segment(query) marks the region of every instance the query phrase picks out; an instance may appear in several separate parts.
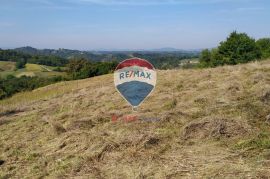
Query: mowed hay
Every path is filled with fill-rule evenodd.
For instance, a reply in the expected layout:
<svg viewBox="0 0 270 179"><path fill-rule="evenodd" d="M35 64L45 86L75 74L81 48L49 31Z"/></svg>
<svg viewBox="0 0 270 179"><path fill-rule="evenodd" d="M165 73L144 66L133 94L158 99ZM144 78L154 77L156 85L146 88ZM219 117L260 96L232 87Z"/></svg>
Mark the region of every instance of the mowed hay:
<svg viewBox="0 0 270 179"><path fill-rule="evenodd" d="M270 90L265 92L264 93L261 98L261 101L267 104L270 104Z"/></svg>
<svg viewBox="0 0 270 179"><path fill-rule="evenodd" d="M231 119L227 119L221 118L222 119L216 118L209 118L207 119L203 119L199 121L194 121L188 124L183 128L182 137L184 140L195 139L211 139L229 138L245 136L251 132L251 127L244 121L239 121Z"/></svg>
<svg viewBox="0 0 270 179"><path fill-rule="evenodd" d="M82 80L63 82L37 89L31 92L20 93L0 102L0 159L5 161L0 167L0 178L113 178L117 179L144 178L270 178L269 154L270 128L269 122L270 109L267 103L270 80L270 60L262 62L233 66L218 67L213 69L171 70L158 71L158 80L155 90L139 108L137 112L133 112L131 108L118 93L115 88L112 74Z"/></svg>

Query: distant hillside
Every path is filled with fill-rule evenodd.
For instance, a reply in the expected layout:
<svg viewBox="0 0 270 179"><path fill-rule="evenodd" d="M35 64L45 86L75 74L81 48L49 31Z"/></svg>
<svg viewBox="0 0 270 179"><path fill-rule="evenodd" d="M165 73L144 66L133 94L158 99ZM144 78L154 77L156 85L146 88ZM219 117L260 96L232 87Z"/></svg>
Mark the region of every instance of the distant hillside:
<svg viewBox="0 0 270 179"><path fill-rule="evenodd" d="M38 49L30 47L21 47L23 48L18 48L14 49L15 51L24 53L32 55L47 55L45 56L52 55L68 59L73 58L83 58L90 59L96 61L109 61L116 60L121 61L128 58L132 57L136 53L138 53L144 55L158 55L163 57L166 56L173 56L177 57L190 56L194 57L199 55L200 51L189 51L181 50L170 48L157 49L146 51L142 50L134 51L81 51L77 50L61 49Z"/></svg>
<svg viewBox="0 0 270 179"><path fill-rule="evenodd" d="M50 55L57 56L63 58L69 59L74 58L83 58L95 61L111 61L116 58L115 56L120 57L120 60L122 60L129 57L129 56L130 55L121 53L119 54L115 53L113 55L109 53L110 54L99 52L92 52L75 50L63 49L56 49L58 50L52 49L38 49L30 47L21 47L23 48L18 48L14 49L15 51L24 53L32 55L44 55L48 56Z"/></svg>
<svg viewBox="0 0 270 179"><path fill-rule="evenodd" d="M29 76L34 77L32 76L43 77L51 77L62 76L66 76L66 74L67 73L63 72L54 71L58 68L43 65L33 64L26 64L26 67L21 69L19 69L17 70L15 66L15 62L10 62L0 61L0 77L5 78L9 75L12 75L18 77L25 76ZM60 68L64 69L63 67Z"/></svg>
<svg viewBox="0 0 270 179"><path fill-rule="evenodd" d="M33 55L48 56L46 57L54 56L65 59L79 58L83 58L92 61L97 62L104 61L102 62L111 61L122 61L129 58L133 57L137 57L149 60L157 69L168 69L179 68L182 60L198 58L200 51L188 51L168 49L168 48L164 49L148 51L91 51L83 51L63 49L54 50L52 49L37 49L30 47L23 47L15 49L16 52L19 52L24 54Z"/></svg>
<svg viewBox="0 0 270 179"><path fill-rule="evenodd" d="M17 94L0 102L0 178L124 178L226 178L270 178L270 172L270 71L270 60L240 65L219 67L212 69L175 70L158 71L158 79L156 89L142 105L137 112L132 112L131 108L119 95L114 86L112 74L78 81L63 82L27 92Z"/></svg>

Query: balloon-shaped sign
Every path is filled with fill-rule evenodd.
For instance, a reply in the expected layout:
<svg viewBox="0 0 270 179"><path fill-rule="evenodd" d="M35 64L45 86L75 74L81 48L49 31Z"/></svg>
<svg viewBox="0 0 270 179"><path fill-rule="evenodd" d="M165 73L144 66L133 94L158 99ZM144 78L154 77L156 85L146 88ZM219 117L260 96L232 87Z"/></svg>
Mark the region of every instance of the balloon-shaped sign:
<svg viewBox="0 0 270 179"><path fill-rule="evenodd" d="M152 64L147 61L143 59L137 58L132 58L124 61L119 64L116 68L114 75L114 81L116 88L126 101L135 108L139 106L153 90L156 84L156 76L157 78L156 72Z"/></svg>

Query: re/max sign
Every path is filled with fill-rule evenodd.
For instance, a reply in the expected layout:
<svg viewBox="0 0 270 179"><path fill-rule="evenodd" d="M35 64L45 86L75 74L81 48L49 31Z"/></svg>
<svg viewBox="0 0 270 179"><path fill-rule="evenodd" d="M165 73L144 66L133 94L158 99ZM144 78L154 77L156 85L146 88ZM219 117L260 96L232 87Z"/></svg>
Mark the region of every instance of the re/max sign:
<svg viewBox="0 0 270 179"><path fill-rule="evenodd" d="M147 72L139 71L127 71L125 72L121 72L119 75L121 81L121 79L130 78L139 77L147 79L151 79L151 73Z"/></svg>

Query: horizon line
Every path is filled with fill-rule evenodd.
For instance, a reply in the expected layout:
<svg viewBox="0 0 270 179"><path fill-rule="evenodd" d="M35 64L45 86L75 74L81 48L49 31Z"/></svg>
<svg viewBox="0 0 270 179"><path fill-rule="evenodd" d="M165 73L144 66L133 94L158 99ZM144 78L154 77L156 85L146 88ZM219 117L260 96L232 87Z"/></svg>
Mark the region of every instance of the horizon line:
<svg viewBox="0 0 270 179"><path fill-rule="evenodd" d="M5 50L13 50L21 48L31 48L39 50L46 50L44 49L53 50L69 50L86 51L84 52L93 51L106 51L110 52L116 51L114 52L121 51L131 51L129 52L136 51L165 51L163 52L170 51L176 51L174 52L181 51L200 51L204 49L211 49L214 47L208 48L198 48L190 49L178 48L170 47L152 48L133 49L117 48L103 48L91 49L85 50L87 49L65 48L46 48L48 47L43 48L39 48L32 46L25 45L27 46L11 47L0 47L0 49Z"/></svg>

